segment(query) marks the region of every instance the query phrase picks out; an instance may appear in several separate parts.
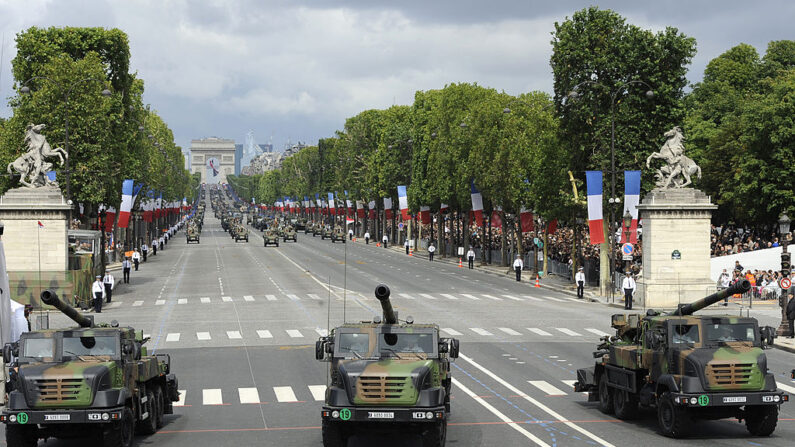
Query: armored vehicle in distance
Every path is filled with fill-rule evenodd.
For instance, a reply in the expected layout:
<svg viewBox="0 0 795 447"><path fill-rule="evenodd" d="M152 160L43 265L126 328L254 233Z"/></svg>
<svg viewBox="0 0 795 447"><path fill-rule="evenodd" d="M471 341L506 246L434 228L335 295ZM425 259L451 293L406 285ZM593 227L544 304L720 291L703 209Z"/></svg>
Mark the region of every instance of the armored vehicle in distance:
<svg viewBox="0 0 795 447"><path fill-rule="evenodd" d="M295 229L298 231L305 230L307 227L307 219L305 218L298 218L295 222Z"/></svg>
<svg viewBox="0 0 795 447"><path fill-rule="evenodd" d="M39 438L65 438L93 436L92 446L115 447L131 447L136 430L145 434L153 434L164 425L163 414L173 414L173 403L179 400L177 377L172 373L170 356L162 354L151 356L147 355L142 332L116 324L95 326L91 320L59 300L55 292L46 289L41 295L42 302L53 306L78 323L79 327L68 329L50 329L23 333L18 342L4 346L3 353L4 361L13 367L8 389L8 404L0 415L0 422L6 423L6 442L9 447L33 447Z"/></svg>
<svg viewBox="0 0 795 447"><path fill-rule="evenodd" d="M312 221L308 221L305 226L303 230L304 230L304 234L308 234L313 232L314 227L315 223Z"/></svg>
<svg viewBox="0 0 795 447"><path fill-rule="evenodd" d="M337 241L341 241L343 243L347 242L346 241L346 236L344 230L340 227L335 227L330 237L332 242L333 243Z"/></svg>
<svg viewBox="0 0 795 447"><path fill-rule="evenodd" d="M324 226L322 222L316 222L312 227L312 228L311 232L313 237L317 236L322 234L323 228Z"/></svg>
<svg viewBox="0 0 795 447"><path fill-rule="evenodd" d="M186 231L186 243L190 243L195 241L196 243L200 243L200 230L197 225L193 224L189 224L189 225Z"/></svg>
<svg viewBox="0 0 795 447"><path fill-rule="evenodd" d="M605 336L595 352L596 363L592 368L578 369L575 392L589 392L589 401L598 402L602 413L614 414L621 419L630 419L637 416L639 406L656 408L659 428L664 435L674 438L684 436L694 421L730 418L745 420L747 430L754 436L769 436L776 428L780 403L788 401L788 395L778 390L774 376L768 370L764 349L772 344L774 329L769 327L758 328L757 319L723 315L694 316L695 312L734 294L744 293L750 289L750 283L744 280L729 288L692 303L681 305L674 311L664 314L649 310L644 317L639 314L614 314L612 324L617 336Z"/></svg>
<svg viewBox="0 0 795 447"><path fill-rule="evenodd" d="M249 239L249 234L248 230L245 226L241 224L237 224L234 228L232 232L233 232L233 237L236 242L243 240L248 243Z"/></svg>
<svg viewBox="0 0 795 447"><path fill-rule="evenodd" d="M283 228L282 238L284 242L291 240L294 242L297 242L297 235L296 231L292 226L288 225Z"/></svg>
<svg viewBox="0 0 795 447"><path fill-rule="evenodd" d="M390 428L400 433L410 429L422 436L424 447L442 447L445 443L451 391L450 360L458 357L459 340L442 338L436 324L415 324L410 316L400 323L390 301L388 287L382 284L375 288L375 296L380 301L384 318L375 317L372 321L343 325L333 329L327 337L322 337L316 342L315 355L317 360L329 362L330 382L321 412L323 447L347 446L347 438L354 434L371 431L380 434Z"/></svg>
<svg viewBox="0 0 795 447"><path fill-rule="evenodd" d="M322 229L321 230L321 239L325 240L327 238L332 238L333 236L333 230L328 225L324 225Z"/></svg>
<svg viewBox="0 0 795 447"><path fill-rule="evenodd" d="M264 245L266 248L270 243L278 247L279 245L279 237L277 232L273 228L269 228L264 231L263 235Z"/></svg>

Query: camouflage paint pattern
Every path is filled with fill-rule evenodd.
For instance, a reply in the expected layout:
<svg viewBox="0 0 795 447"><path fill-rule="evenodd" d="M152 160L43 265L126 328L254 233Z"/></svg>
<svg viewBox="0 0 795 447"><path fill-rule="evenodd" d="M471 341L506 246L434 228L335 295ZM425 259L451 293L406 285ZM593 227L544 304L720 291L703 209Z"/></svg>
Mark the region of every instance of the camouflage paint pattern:
<svg viewBox="0 0 795 447"><path fill-rule="evenodd" d="M90 290L96 274L91 255L87 254L72 255L69 258L69 264L72 269L64 271L9 271L8 275L11 298L21 304L30 304L37 309L43 306L39 298L40 293L44 290L50 289L54 290L68 302L72 304L89 303L91 299ZM45 304L43 308L51 308Z"/></svg>

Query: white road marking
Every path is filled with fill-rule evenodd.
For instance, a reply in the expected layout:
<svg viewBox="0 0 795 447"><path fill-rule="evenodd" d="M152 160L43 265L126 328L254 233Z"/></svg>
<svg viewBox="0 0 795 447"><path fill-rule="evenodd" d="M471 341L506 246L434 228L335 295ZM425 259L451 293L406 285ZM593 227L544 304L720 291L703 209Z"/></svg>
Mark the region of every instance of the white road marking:
<svg viewBox="0 0 795 447"><path fill-rule="evenodd" d="M290 330L286 330L287 334L292 338L301 338L304 336L303 335L299 330L295 330L291 329Z"/></svg>
<svg viewBox="0 0 795 447"><path fill-rule="evenodd" d="M203 405L223 405L222 394L221 389L203 389L202 391L203 401Z"/></svg>
<svg viewBox="0 0 795 447"><path fill-rule="evenodd" d="M459 358L463 359L514 393L537 407L562 423L577 431L583 435L586 436L597 443L606 447L616 447L596 435L586 430L565 418L561 415L545 405L522 392L517 388L504 380L489 370L485 368L464 354L459 354Z"/></svg>
<svg viewBox="0 0 795 447"><path fill-rule="evenodd" d="M165 305L166 300L159 299L161 300L156 300L155 305Z"/></svg>
<svg viewBox="0 0 795 447"><path fill-rule="evenodd" d="M536 444L542 447L550 447L549 445L522 427L517 423L512 421L509 417L505 415L465 386L455 378L452 378L452 383L498 418Z"/></svg>
<svg viewBox="0 0 795 447"><path fill-rule="evenodd" d="M166 342L178 342L180 339L180 333L168 333L166 338Z"/></svg>
<svg viewBox="0 0 795 447"><path fill-rule="evenodd" d="M309 298L313 300L322 301L322 299L316 294L308 294Z"/></svg>
<svg viewBox="0 0 795 447"><path fill-rule="evenodd" d="M242 339L241 333L238 331L226 331L226 333L229 339Z"/></svg>
<svg viewBox="0 0 795 447"><path fill-rule="evenodd" d="M441 332L442 331L452 336L460 336L463 334L451 328L441 328Z"/></svg>
<svg viewBox="0 0 795 447"><path fill-rule="evenodd" d="M210 333L208 332L197 332L196 335L198 340L210 340L211 338Z"/></svg>
<svg viewBox="0 0 795 447"><path fill-rule="evenodd" d="M209 297L202 297L201 299L200 297L200 302L205 304L209 304L211 301Z"/></svg>
<svg viewBox="0 0 795 447"><path fill-rule="evenodd" d="M328 331L329 330L325 329L316 328L315 330L318 335L322 337L324 337L328 335Z"/></svg>
<svg viewBox="0 0 795 447"><path fill-rule="evenodd" d="M187 301L189 301L185 298L180 298L179 300L178 298L177 304L187 304Z"/></svg>
<svg viewBox="0 0 795 447"><path fill-rule="evenodd" d="M246 295L243 297L246 302L251 302L255 301L254 297L250 295Z"/></svg>
<svg viewBox="0 0 795 447"><path fill-rule="evenodd" d="M260 339L261 338L273 338L273 336L269 330L258 330L256 331Z"/></svg>
<svg viewBox="0 0 795 447"><path fill-rule="evenodd" d="M522 334L510 328L499 327L498 329L504 332L509 335L513 335L517 336Z"/></svg>
<svg viewBox="0 0 795 447"><path fill-rule="evenodd" d="M543 299L527 295L525 295L522 297L528 300L539 302L540 301L544 301Z"/></svg>
<svg viewBox="0 0 795 447"><path fill-rule="evenodd" d="M464 297L473 300L478 300L480 299L470 294L460 294Z"/></svg>
<svg viewBox="0 0 795 447"><path fill-rule="evenodd" d="M421 293L420 296L429 300L436 300L436 298L429 294Z"/></svg>
<svg viewBox="0 0 795 447"><path fill-rule="evenodd" d="M532 381L530 380L527 382L539 389L543 392L547 394L547 396L563 396L567 395L567 393L557 388L549 383L545 381Z"/></svg>
<svg viewBox="0 0 795 447"><path fill-rule="evenodd" d="M297 402L298 400L295 395L291 387L289 386L282 387L273 387L274 392L276 396L278 402Z"/></svg>
<svg viewBox="0 0 795 447"><path fill-rule="evenodd" d="M495 297L491 295L489 295L483 294L482 296L489 299L497 301L501 301L503 299Z"/></svg>
<svg viewBox="0 0 795 447"><path fill-rule="evenodd" d="M538 328L526 328L530 331L538 335L545 336L550 336L552 335L548 332Z"/></svg>
<svg viewBox="0 0 795 447"><path fill-rule="evenodd" d="M293 294L287 294L288 298L294 301L300 301L300 299L297 295Z"/></svg>
<svg viewBox="0 0 795 447"><path fill-rule="evenodd" d="M186 394L186 390L178 390L179 392L179 400L172 405L175 407L184 407L185 405Z"/></svg>
<svg viewBox="0 0 795 447"><path fill-rule="evenodd" d="M586 331L590 332L599 336L607 336L611 334L609 334L600 330L592 328L585 328Z"/></svg>
<svg viewBox="0 0 795 447"><path fill-rule="evenodd" d="M470 328L472 331L480 335L487 336L492 336L493 334L486 330L481 328Z"/></svg>
<svg viewBox="0 0 795 447"><path fill-rule="evenodd" d="M222 296L222 301L225 302L231 302L232 300L233 299L229 296Z"/></svg>
<svg viewBox="0 0 795 447"><path fill-rule="evenodd" d="M151 338L151 335L149 334L145 334L147 333L143 334L143 338Z"/></svg>
<svg viewBox="0 0 795 447"><path fill-rule="evenodd" d="M399 296L403 298L412 300L415 299L412 295L404 293L400 293Z"/></svg>
<svg viewBox="0 0 795 447"><path fill-rule="evenodd" d="M777 382L778 388L791 394L795 396L795 387L783 384L779 382ZM791 382L794 386L795 384L795 383Z"/></svg>
<svg viewBox="0 0 795 447"><path fill-rule="evenodd" d="M275 301L278 299L274 296L276 295L266 295L266 299L269 301Z"/></svg>
<svg viewBox="0 0 795 447"><path fill-rule="evenodd" d="M503 297L510 300L519 301L523 301L523 300L514 296L510 295L502 295L502 297Z"/></svg>
<svg viewBox="0 0 795 447"><path fill-rule="evenodd" d="M239 399L241 404L257 404L261 402L259 396L257 388L238 388Z"/></svg>
<svg viewBox="0 0 795 447"><path fill-rule="evenodd" d="M315 401L324 401L325 399L326 385L309 385L308 387Z"/></svg>
<svg viewBox="0 0 795 447"><path fill-rule="evenodd" d="M134 307L142 306L144 302L145 301L139 300L137 301L136 301L131 305Z"/></svg>
<svg viewBox="0 0 795 447"><path fill-rule="evenodd" d="M554 328L558 331L570 336L581 336L581 334L566 328Z"/></svg>
<svg viewBox="0 0 795 447"><path fill-rule="evenodd" d="M546 296L548 297L543 297L547 300L558 302L563 302L566 300L550 297Z"/></svg>
<svg viewBox="0 0 795 447"><path fill-rule="evenodd" d="M450 294L441 294L441 296L450 300L458 300L458 298Z"/></svg>

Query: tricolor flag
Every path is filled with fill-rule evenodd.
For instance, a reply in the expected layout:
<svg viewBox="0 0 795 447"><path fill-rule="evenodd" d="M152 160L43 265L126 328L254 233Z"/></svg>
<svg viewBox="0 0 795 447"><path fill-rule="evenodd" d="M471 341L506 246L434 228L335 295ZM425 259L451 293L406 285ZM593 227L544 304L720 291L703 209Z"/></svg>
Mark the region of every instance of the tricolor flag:
<svg viewBox="0 0 795 447"><path fill-rule="evenodd" d="M501 228L503 223L501 215L502 211L501 207L495 207L495 208L492 213L490 221L490 224L492 228Z"/></svg>
<svg viewBox="0 0 795 447"><path fill-rule="evenodd" d="M601 244L605 242L604 234L602 186L602 171L586 171L586 185L588 213L590 240L592 244Z"/></svg>
<svg viewBox="0 0 795 447"><path fill-rule="evenodd" d="M474 216L476 222L479 227L483 227L483 215L482 217L483 206L482 195L477 189L474 183L474 180L471 180L471 193L472 209Z"/></svg>
<svg viewBox="0 0 795 447"><path fill-rule="evenodd" d="M108 207L106 211L105 219L104 224L104 228L106 232L112 232L115 221L116 213L116 207Z"/></svg>
<svg viewBox="0 0 795 447"><path fill-rule="evenodd" d="M406 186L402 185L397 187L399 203L399 208L401 212L402 218L405 221L410 219L410 216L408 212L407 195Z"/></svg>
<svg viewBox="0 0 795 447"><path fill-rule="evenodd" d="M440 208L440 212L444 213L445 212L447 211L449 207L448 204L444 203L441 203Z"/></svg>
<svg viewBox="0 0 795 447"><path fill-rule="evenodd" d="M334 194L330 192L328 194L328 207L330 210L334 210L335 209L334 196ZM329 212L332 214L334 214L334 211Z"/></svg>
<svg viewBox="0 0 795 447"><path fill-rule="evenodd" d="M369 219L375 219L376 217L376 201L373 200L368 203L369 213Z"/></svg>
<svg viewBox="0 0 795 447"><path fill-rule="evenodd" d="M422 206L421 205L419 214L420 220L423 225L431 224L430 207L428 206Z"/></svg>
<svg viewBox="0 0 795 447"><path fill-rule="evenodd" d="M364 202L362 201L358 201L357 199L356 203L357 215L359 219L364 219L365 215Z"/></svg>
<svg viewBox="0 0 795 447"><path fill-rule="evenodd" d="M323 206L320 198L319 197L319 193L316 193L315 196L315 200L318 207L322 207Z"/></svg>
<svg viewBox="0 0 795 447"><path fill-rule="evenodd" d="M122 197L119 215L118 228L128 228L129 220L132 207L134 200L134 181L131 179L127 179L123 181L122 190Z"/></svg>
<svg viewBox="0 0 795 447"><path fill-rule="evenodd" d="M634 244L637 243L638 212L637 207L639 203L639 199L641 180L641 171L625 171L625 191L624 208L622 216L629 212L632 217L631 224L629 230L630 233L629 242ZM622 226L621 239L622 243L626 243L625 236L626 229L623 226L623 217L622 220Z"/></svg>
<svg viewBox="0 0 795 447"><path fill-rule="evenodd" d="M520 211L521 233L530 232L534 230L534 220L532 212L522 207Z"/></svg>
<svg viewBox="0 0 795 447"><path fill-rule="evenodd" d="M384 198L383 201L384 201L385 219L388 219L387 220L392 218L392 209L393 205L392 200L391 198Z"/></svg>

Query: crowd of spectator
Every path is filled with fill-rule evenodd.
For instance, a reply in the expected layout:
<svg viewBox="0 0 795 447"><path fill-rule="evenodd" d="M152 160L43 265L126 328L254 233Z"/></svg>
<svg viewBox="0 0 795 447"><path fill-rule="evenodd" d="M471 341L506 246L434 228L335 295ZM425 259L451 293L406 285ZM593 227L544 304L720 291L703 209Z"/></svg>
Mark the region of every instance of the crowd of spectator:
<svg viewBox="0 0 795 447"><path fill-rule="evenodd" d="M779 236L775 227L760 227L756 228L740 227L732 225L717 226L713 225L711 228L711 254L713 257L729 255L769 248L779 247Z"/></svg>

